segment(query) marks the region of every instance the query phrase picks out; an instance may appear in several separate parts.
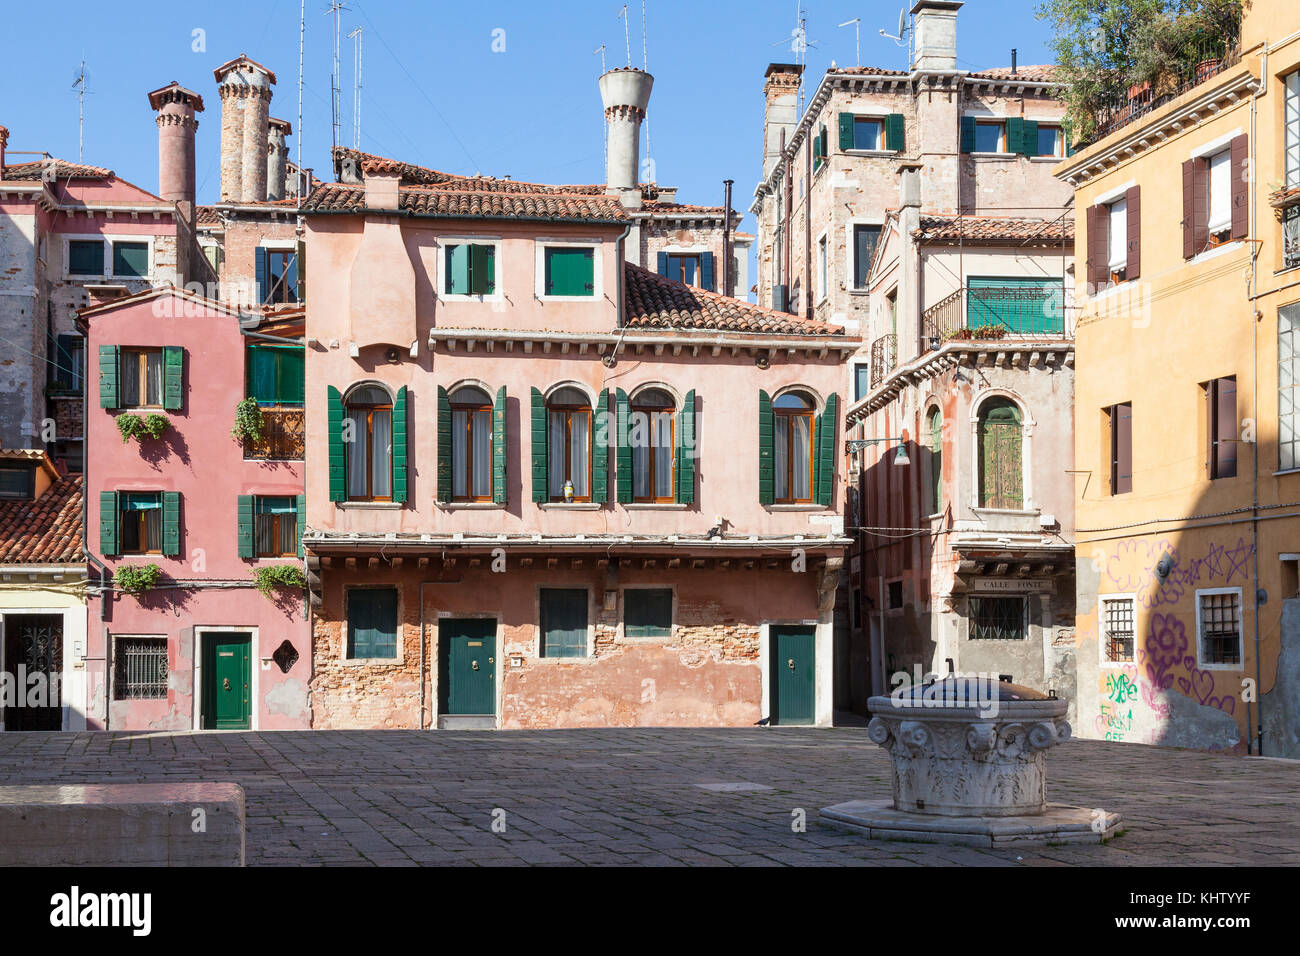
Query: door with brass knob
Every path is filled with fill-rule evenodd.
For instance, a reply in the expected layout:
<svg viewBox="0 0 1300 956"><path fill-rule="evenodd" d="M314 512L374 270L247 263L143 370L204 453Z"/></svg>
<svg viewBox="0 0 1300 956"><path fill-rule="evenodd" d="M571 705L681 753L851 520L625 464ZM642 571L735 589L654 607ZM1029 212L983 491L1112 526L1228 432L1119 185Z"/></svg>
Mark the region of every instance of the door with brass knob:
<svg viewBox="0 0 1300 956"><path fill-rule="evenodd" d="M200 726L205 729L251 729L251 652L252 634L248 632L202 632L198 636L202 652L201 664L203 672L200 690Z"/></svg>
<svg viewBox="0 0 1300 956"><path fill-rule="evenodd" d="M770 712L771 724L810 724L815 722L815 629L811 626L774 626L769 630L772 653L772 669Z"/></svg>
<svg viewBox="0 0 1300 956"><path fill-rule="evenodd" d="M490 618L441 619L438 626L439 692L439 711L440 715L481 716L495 715L496 710L495 654L497 621Z"/></svg>

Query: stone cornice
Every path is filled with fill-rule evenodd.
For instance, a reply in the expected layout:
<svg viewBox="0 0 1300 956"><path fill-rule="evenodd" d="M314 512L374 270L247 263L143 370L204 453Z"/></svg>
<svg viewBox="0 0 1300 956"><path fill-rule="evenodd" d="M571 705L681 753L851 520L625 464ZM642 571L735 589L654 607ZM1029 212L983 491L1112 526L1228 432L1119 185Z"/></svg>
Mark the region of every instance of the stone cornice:
<svg viewBox="0 0 1300 956"><path fill-rule="evenodd" d="M487 353L499 348L510 353L517 348L524 353L591 355L595 358L618 352L640 355L649 350L655 355L670 354L677 357L685 351L694 358L701 353L714 358L726 351L733 357L742 354L776 360L783 352L787 359L797 359L801 352L807 360L835 355L841 362L859 350L861 338L837 335L804 336L771 334L756 335L718 331L631 331L604 333L568 333L564 332L447 328L435 328L429 330L428 347L433 350L473 352L481 347Z"/></svg>

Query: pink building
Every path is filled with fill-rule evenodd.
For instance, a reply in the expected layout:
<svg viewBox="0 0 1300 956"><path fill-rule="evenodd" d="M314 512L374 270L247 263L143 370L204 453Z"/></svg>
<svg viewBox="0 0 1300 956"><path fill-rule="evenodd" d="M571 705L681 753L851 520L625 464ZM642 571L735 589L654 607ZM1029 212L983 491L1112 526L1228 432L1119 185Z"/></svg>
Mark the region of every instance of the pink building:
<svg viewBox="0 0 1300 956"><path fill-rule="evenodd" d="M321 185L304 204L312 265L307 281L312 311L307 353L307 563L313 609L313 727L540 727L831 722L831 608L843 550L841 413L846 359L860 344L837 327L768 310L666 278L632 264L633 218L617 194L488 179L412 183L400 162L361 159L359 184Z"/></svg>
<svg viewBox="0 0 1300 956"><path fill-rule="evenodd" d="M232 438L237 406L247 397L277 410L302 400L302 313L270 320L244 319L221 304L176 289L160 288L81 311L92 386L87 409L86 528L90 561L107 589L90 599L86 658L87 726L92 729L290 729L310 726L308 687L312 666L302 589L271 587L267 598L254 589L254 572L273 566L301 568L301 536L304 508L302 450L271 430L269 415L261 440ZM124 438L124 423L157 421L159 415L167 422L160 435ZM130 593L129 572L156 566L158 579L141 592Z"/></svg>

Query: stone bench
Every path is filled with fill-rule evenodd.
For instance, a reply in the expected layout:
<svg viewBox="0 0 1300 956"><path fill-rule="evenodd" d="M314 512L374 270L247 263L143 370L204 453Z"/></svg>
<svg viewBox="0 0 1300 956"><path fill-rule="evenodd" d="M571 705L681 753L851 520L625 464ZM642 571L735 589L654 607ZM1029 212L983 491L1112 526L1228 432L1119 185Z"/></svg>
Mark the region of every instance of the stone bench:
<svg viewBox="0 0 1300 956"><path fill-rule="evenodd" d="M233 783L171 783L163 784L53 785L0 786L0 866L240 866L244 865L245 801L243 788Z"/></svg>

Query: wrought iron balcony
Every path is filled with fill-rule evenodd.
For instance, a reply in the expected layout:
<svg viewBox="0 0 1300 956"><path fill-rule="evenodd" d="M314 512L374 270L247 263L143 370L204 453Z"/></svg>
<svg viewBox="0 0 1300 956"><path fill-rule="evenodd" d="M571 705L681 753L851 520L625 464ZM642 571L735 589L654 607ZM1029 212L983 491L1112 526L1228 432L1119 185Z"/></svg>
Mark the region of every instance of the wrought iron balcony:
<svg viewBox="0 0 1300 956"><path fill-rule="evenodd" d="M897 363L897 336L892 332L876 339L871 345L870 385L872 389L876 388L893 369Z"/></svg>
<svg viewBox="0 0 1300 956"><path fill-rule="evenodd" d="M305 460L305 411L302 405L261 406L262 420L262 436L256 441L244 440L244 459L249 460Z"/></svg>
<svg viewBox="0 0 1300 956"><path fill-rule="evenodd" d="M983 340L1034 338L1059 339L1073 334L1067 328L1064 299L1064 289L1062 285L1031 287L1018 286L967 288L959 289L927 309L922 316L922 351L934 350L954 339Z"/></svg>

